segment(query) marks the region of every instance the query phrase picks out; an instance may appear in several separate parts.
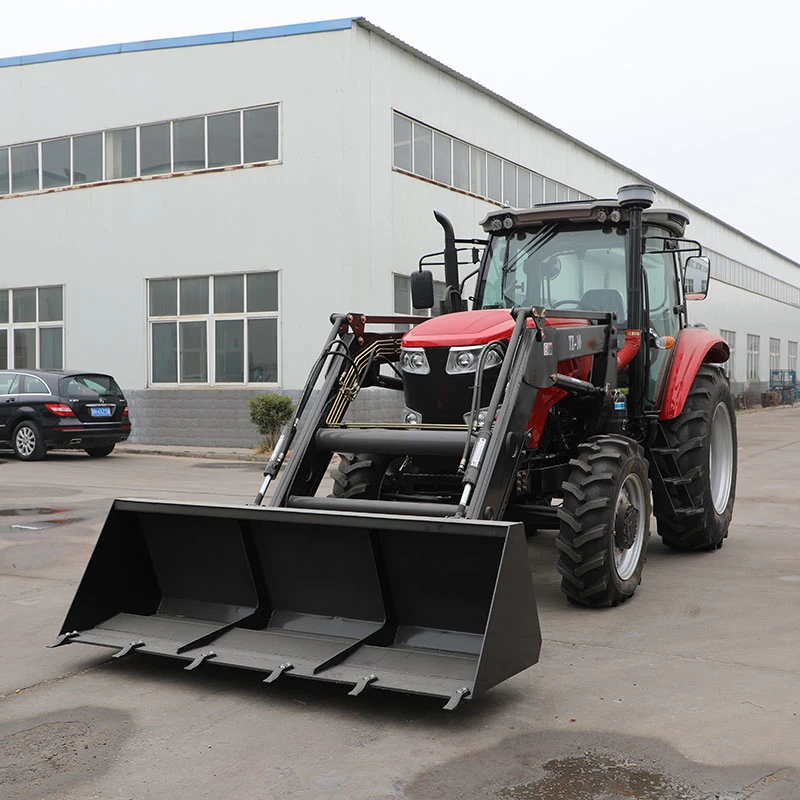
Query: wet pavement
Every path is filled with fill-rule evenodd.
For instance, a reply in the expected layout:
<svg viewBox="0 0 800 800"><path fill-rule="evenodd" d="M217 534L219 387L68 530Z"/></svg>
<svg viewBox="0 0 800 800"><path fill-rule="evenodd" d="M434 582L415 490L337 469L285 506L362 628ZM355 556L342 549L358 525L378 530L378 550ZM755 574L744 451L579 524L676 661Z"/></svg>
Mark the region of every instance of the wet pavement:
<svg viewBox="0 0 800 800"><path fill-rule="evenodd" d="M261 673L207 666L187 673L176 660L134 655L114 661L107 649L73 645L46 650L58 631L113 498L131 496L217 503L249 503L259 485L265 458L249 451L172 448L156 453L128 444L106 459L91 459L80 453L62 453L33 464L0 457L0 800L39 798L264 798L457 800L800 800L800 491L800 407L739 415L740 481L731 535L718 553L682 554L668 551L654 534L642 585L632 601L604 612L569 607L560 591L552 532L542 532L528 542L544 638L541 662L449 714L428 698L368 690L358 698L346 697L346 686L287 679L266 687Z"/></svg>

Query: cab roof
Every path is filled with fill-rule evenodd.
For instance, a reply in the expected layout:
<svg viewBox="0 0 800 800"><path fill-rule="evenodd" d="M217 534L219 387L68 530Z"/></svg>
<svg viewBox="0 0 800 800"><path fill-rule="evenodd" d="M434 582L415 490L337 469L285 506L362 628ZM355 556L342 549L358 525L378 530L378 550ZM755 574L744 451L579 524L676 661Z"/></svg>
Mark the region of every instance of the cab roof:
<svg viewBox="0 0 800 800"><path fill-rule="evenodd" d="M616 221L612 220L611 224L629 221L629 211L621 207L618 199L598 199L591 200L537 205L529 209L512 208L508 207L490 211L480 224L487 233L564 221L578 224L603 223L613 211L619 212L620 218ZM678 238L683 237L689 218L683 211L659 207L651 207L643 211L643 223L663 226ZM495 220L499 220L501 227L497 227Z"/></svg>

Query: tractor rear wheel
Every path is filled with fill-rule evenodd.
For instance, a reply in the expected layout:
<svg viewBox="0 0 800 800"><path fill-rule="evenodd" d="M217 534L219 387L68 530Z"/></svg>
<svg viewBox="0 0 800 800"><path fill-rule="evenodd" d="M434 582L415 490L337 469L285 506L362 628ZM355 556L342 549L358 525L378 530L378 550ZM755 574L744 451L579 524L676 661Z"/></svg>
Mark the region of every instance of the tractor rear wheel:
<svg viewBox="0 0 800 800"><path fill-rule="evenodd" d="M675 549L691 551L720 549L727 536L733 510L737 471L737 440L734 405L729 383L722 370L715 366L701 365L693 383L681 415L675 419L659 423L679 469L680 479L654 486L654 511L657 521L657 530L665 545Z"/></svg>
<svg viewBox="0 0 800 800"><path fill-rule="evenodd" d="M562 484L564 495L563 505L559 511L560 527L556 542L559 552L558 570L562 576L562 589L572 603L594 607L615 606L632 596L640 583L649 539L651 506L648 467L642 447L634 441L622 436L606 435L593 437L579 446L576 457L570 461L571 469L568 479Z"/></svg>

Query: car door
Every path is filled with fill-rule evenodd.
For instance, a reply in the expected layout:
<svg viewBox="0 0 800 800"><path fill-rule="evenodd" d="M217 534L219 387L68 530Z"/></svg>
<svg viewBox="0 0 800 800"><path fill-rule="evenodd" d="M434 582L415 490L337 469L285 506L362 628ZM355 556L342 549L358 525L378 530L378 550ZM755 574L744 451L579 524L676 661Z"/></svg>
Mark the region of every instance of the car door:
<svg viewBox="0 0 800 800"><path fill-rule="evenodd" d="M18 393L20 382L20 378L18 374L13 372L5 371L0 374L0 441L10 441L15 413L19 405L19 397Z"/></svg>

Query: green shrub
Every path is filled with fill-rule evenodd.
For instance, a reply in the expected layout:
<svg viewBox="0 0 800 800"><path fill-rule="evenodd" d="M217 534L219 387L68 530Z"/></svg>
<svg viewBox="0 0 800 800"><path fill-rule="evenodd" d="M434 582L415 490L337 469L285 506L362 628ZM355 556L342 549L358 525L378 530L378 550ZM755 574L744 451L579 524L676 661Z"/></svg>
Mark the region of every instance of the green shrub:
<svg viewBox="0 0 800 800"><path fill-rule="evenodd" d="M279 436L281 427L290 420L294 411L294 406L290 398L282 395L274 394L265 394L251 398L249 402L250 414L250 421L255 424L263 439L261 449L264 450L273 448Z"/></svg>

